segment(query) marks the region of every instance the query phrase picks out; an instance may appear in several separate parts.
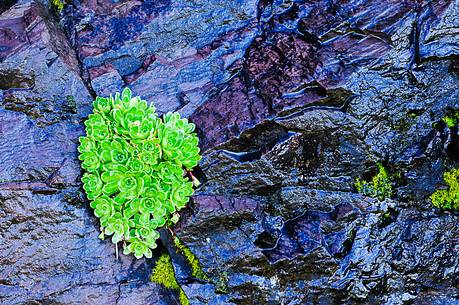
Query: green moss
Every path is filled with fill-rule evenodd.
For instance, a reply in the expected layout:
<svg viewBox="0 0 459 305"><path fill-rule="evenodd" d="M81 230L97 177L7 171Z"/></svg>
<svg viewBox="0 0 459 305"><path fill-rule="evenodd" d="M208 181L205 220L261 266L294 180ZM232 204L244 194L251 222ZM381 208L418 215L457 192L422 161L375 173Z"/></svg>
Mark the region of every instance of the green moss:
<svg viewBox="0 0 459 305"><path fill-rule="evenodd" d="M457 117L449 116L445 116L442 120L445 122L449 129L450 128L454 128L457 124L458 119Z"/></svg>
<svg viewBox="0 0 459 305"><path fill-rule="evenodd" d="M448 189L444 190L436 190L430 197L432 203L435 207L447 209L459 209L459 168L444 173L444 179L447 185L448 185Z"/></svg>
<svg viewBox="0 0 459 305"><path fill-rule="evenodd" d="M179 296L180 302L181 305L188 305L190 304L188 299L186 295L183 290L183 289L180 288L180 292Z"/></svg>
<svg viewBox="0 0 459 305"><path fill-rule="evenodd" d="M378 173L373 177L371 181L365 181L360 179L356 179L355 186L358 192L363 194L363 195L375 198L378 198L378 200L383 200L392 196L392 178L382 164L378 163Z"/></svg>
<svg viewBox="0 0 459 305"><path fill-rule="evenodd" d="M442 120L448 127L449 128L453 128L458 125L459 121L459 111L454 111L452 112L451 112L444 117L443 116Z"/></svg>
<svg viewBox="0 0 459 305"><path fill-rule="evenodd" d="M191 250L182 243L178 237L175 237L174 240L175 245L180 252L182 252L191 268L192 274L192 276L198 279L205 281L209 280L207 276L203 271L199 261L195 255L193 254Z"/></svg>
<svg viewBox="0 0 459 305"><path fill-rule="evenodd" d="M166 288L176 290L179 292L180 305L190 305L189 301L185 293L178 283L175 277L175 272L171 260L170 256L167 254L163 254L157 262L152 274L151 279L152 282L162 285Z"/></svg>
<svg viewBox="0 0 459 305"><path fill-rule="evenodd" d="M215 282L214 280L215 290L217 293L221 293L225 294L228 293L228 281L229 281L228 277L228 273L225 271L221 273L220 274L217 280Z"/></svg>
<svg viewBox="0 0 459 305"><path fill-rule="evenodd" d="M174 243L176 247L185 257L187 262L191 268L192 276L197 279L204 281L211 281L215 286L215 290L217 293L221 293L225 294L228 293L228 274L225 270L219 274L217 278L210 279L205 273L202 269L201 265L198 259L192 252L189 248L182 243L178 237L174 237Z"/></svg>
<svg viewBox="0 0 459 305"><path fill-rule="evenodd" d="M407 131L413 124L415 122L413 118L409 116L401 118L398 121L394 122L391 126L392 129L395 130L402 132Z"/></svg>
<svg viewBox="0 0 459 305"><path fill-rule="evenodd" d="M72 113L77 113L77 109L76 102L74 96L70 95L69 94L66 98L67 103L64 104L63 107L66 111L68 111Z"/></svg>
<svg viewBox="0 0 459 305"><path fill-rule="evenodd" d="M171 260L169 255L163 254L158 260L154 269L151 277L151 281L162 285L166 288L171 289L178 289L180 288L175 278L175 274Z"/></svg>
<svg viewBox="0 0 459 305"><path fill-rule="evenodd" d="M65 4L65 0L50 0L51 6L58 12L60 12L63 8Z"/></svg>

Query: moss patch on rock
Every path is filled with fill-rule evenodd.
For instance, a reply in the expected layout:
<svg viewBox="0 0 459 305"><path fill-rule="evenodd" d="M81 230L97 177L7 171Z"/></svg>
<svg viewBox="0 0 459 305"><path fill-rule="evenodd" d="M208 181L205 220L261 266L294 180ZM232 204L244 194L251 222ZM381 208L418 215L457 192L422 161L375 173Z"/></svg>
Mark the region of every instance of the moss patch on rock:
<svg viewBox="0 0 459 305"><path fill-rule="evenodd" d="M179 292L179 299L181 305L190 305L189 301L185 293L181 287L176 280L175 273L170 256L167 254L163 254L158 260L154 269L151 277L151 281L161 285L168 289L172 289Z"/></svg>
<svg viewBox="0 0 459 305"><path fill-rule="evenodd" d="M459 111L456 111L452 112L443 117L442 120L448 127L449 128L453 128L458 125L459 121Z"/></svg>
<svg viewBox="0 0 459 305"><path fill-rule="evenodd" d="M459 209L459 168L449 171L444 173L444 179L447 185L448 185L448 189L444 189L436 190L430 197L432 203L435 207L447 209Z"/></svg>
<svg viewBox="0 0 459 305"><path fill-rule="evenodd" d="M50 0L51 7L57 11L58 12L59 12L63 9L65 4L65 0Z"/></svg>
<svg viewBox="0 0 459 305"><path fill-rule="evenodd" d="M185 257L187 261L187 262L191 268L193 278L199 279L207 282L208 278L207 276L204 272L197 257L193 254L191 250L182 243L178 237L174 237L174 243L177 248Z"/></svg>
<svg viewBox="0 0 459 305"><path fill-rule="evenodd" d="M358 192L366 196L372 197L382 201L386 198L391 198L393 190L392 189L392 178L382 164L378 162L378 173L369 181L365 181L360 179L356 179L355 186Z"/></svg>

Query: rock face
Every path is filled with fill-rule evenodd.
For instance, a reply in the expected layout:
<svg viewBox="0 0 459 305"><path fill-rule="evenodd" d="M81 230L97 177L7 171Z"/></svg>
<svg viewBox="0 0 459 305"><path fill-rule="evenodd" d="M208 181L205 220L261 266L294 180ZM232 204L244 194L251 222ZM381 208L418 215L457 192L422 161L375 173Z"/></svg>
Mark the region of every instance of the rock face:
<svg viewBox="0 0 459 305"><path fill-rule="evenodd" d="M15 0L0 3L0 304L177 304L177 294L148 281L151 271L161 251L170 251L179 281L192 304L459 304L459 217L458 213L433 209L427 197L442 184L443 170L459 165L458 133L439 123L449 109L459 109L459 1L433 1L277 1L149 1L74 0L57 15L47 1ZM95 94L109 94L126 86L154 103L160 112L178 111L196 124L204 157L195 173L203 182L174 231L199 259L210 279L207 283L192 278L189 268L170 244L166 231L162 235L164 245L151 260L138 260L123 255L116 261L114 245L98 239L98 224L82 192L76 147ZM372 176L376 171L376 162L382 162L397 177L393 198L380 201L357 194L353 188L355 178Z"/></svg>

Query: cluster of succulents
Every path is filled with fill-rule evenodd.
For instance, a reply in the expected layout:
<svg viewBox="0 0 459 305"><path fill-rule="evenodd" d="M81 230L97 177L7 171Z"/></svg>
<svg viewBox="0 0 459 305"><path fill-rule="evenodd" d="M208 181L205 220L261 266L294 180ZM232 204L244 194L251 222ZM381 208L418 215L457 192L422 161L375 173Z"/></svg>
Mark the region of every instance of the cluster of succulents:
<svg viewBox="0 0 459 305"><path fill-rule="evenodd" d="M157 229L163 226L176 223L179 218L178 211L185 207L193 191L193 183L186 175L201 159L197 136L194 132L195 126L185 119L181 119L179 113L168 113L161 118L156 115L155 107L138 97L132 97L129 88L108 98L98 96L94 103L94 111L85 122L86 136L80 138L79 152L82 168L86 171L82 178L83 186L95 214L100 220L101 230L100 239L110 235L113 243L123 242L124 254L132 253L138 258L144 256L150 258L159 236Z"/></svg>

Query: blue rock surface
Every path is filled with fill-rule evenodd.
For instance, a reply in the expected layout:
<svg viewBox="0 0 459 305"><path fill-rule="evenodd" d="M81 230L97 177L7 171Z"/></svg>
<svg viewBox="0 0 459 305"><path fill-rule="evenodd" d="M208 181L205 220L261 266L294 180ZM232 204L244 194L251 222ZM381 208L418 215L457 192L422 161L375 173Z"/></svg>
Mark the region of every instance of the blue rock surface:
<svg viewBox="0 0 459 305"><path fill-rule="evenodd" d="M178 1L73 0L58 13L47 0L9 0L0 2L0 304L124 304L128 305L177 304L177 293L148 281L160 251L170 251L179 284L193 304L459 304L459 213L433 208L428 198L435 189L443 187L442 176L445 170L459 165L458 129L448 129L440 120L450 110L459 108L459 1L393 0L314 0ZM77 155L78 137L84 134L83 121L91 111L91 103L96 95L106 95L127 86L157 107L160 113L176 110L196 124L203 158L194 174L202 181L174 232L194 252L210 280L194 279L182 255L171 245L169 231L161 232L163 244L150 260L121 255L117 261L113 244L98 239L98 226L80 185L81 170ZM356 178L369 177L377 171L377 162L382 162L396 178L393 197L382 201L357 194L353 185Z"/></svg>

